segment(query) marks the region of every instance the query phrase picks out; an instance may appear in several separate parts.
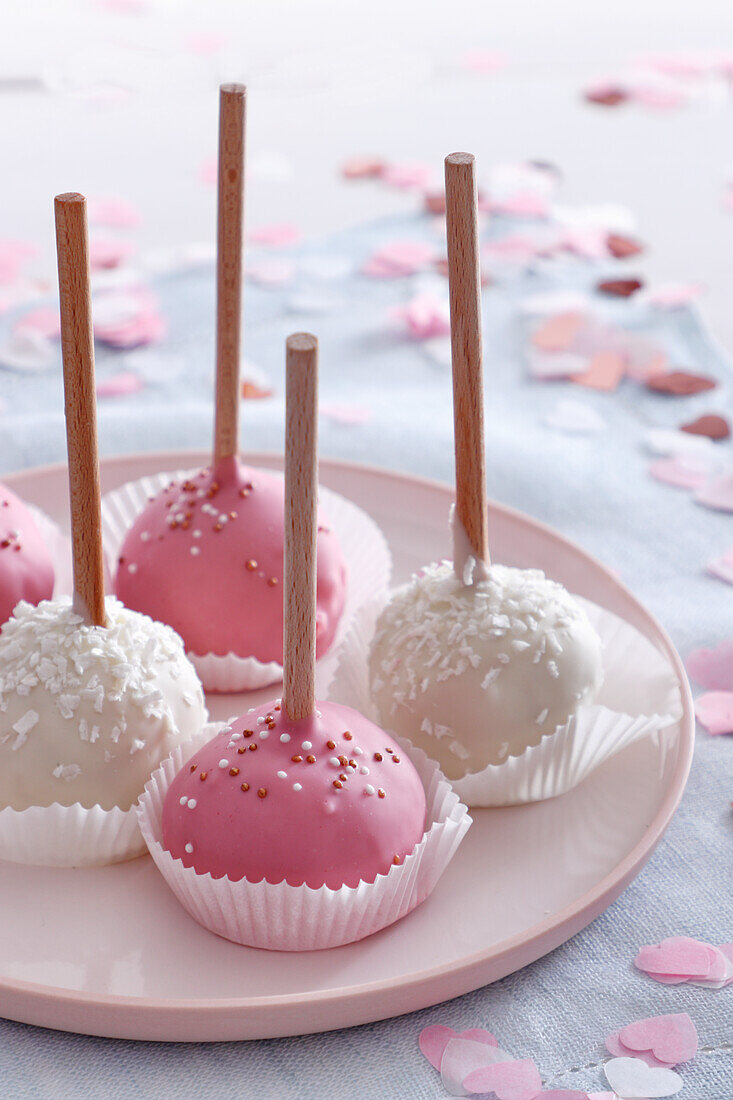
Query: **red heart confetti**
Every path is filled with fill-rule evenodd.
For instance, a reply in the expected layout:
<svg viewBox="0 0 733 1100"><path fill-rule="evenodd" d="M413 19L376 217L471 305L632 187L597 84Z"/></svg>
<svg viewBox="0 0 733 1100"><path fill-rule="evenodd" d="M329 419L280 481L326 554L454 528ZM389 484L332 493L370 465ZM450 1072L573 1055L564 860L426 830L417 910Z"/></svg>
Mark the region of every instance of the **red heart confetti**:
<svg viewBox="0 0 733 1100"><path fill-rule="evenodd" d="M694 435L704 436L713 440L723 440L730 437L730 425L724 417L716 414L706 414L687 424L681 426L680 430Z"/></svg>
<svg viewBox="0 0 733 1100"><path fill-rule="evenodd" d="M626 258L640 254L644 251L644 245L636 239L619 233L609 233L606 239L606 246L610 254L616 258Z"/></svg>
<svg viewBox="0 0 733 1100"><path fill-rule="evenodd" d="M689 396L716 388L717 381L708 377L680 370L674 371L656 373L646 380L646 384L649 388L659 393L672 396Z"/></svg>
<svg viewBox="0 0 733 1100"><path fill-rule="evenodd" d="M643 282L639 279L634 278L630 279L625 279L607 280L599 282L596 287L599 292L607 295L624 298L630 297L643 287Z"/></svg>

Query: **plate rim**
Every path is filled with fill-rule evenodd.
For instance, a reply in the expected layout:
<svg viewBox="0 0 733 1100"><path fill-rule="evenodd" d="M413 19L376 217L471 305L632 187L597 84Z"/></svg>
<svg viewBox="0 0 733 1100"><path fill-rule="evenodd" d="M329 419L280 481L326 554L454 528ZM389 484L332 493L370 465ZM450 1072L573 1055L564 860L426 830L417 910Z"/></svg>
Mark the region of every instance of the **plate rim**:
<svg viewBox="0 0 733 1100"><path fill-rule="evenodd" d="M92 1008L104 1013L85 1034L114 1035L113 1013L122 1014L127 1020L142 1010L148 1021L163 1014L183 1019L204 1013L209 1021L235 1011L241 1015L271 1009L330 1003L336 1000L353 1005L375 993L388 994L437 982L448 974L458 978L482 964L497 961L519 949L531 950L539 941L572 929L547 951L569 939L599 915L598 905L612 904L651 855L666 830L682 798L693 757L695 733L694 706L684 664L665 628L631 590L590 552L549 525L514 507L489 499L489 513L501 513L515 521L532 526L581 557L595 570L599 571L637 607L654 630L677 677L681 695L682 711L679 721L679 757L658 811L632 849L601 881L563 909L519 933L461 959L458 964L444 964L395 978L304 993L232 998L166 999L88 992L0 976L0 993L47 1005ZM342 471L411 484L419 483L426 489L451 494L454 488L448 483L424 476L355 461L325 457L320 459L321 473ZM211 452L202 450L135 452L100 459L100 477L130 463L170 464L175 470L186 464L207 464ZM57 476L68 468L64 462L24 468L1 476L10 487L29 478ZM271 451L244 452L242 458L253 465L283 467L283 455ZM282 1035L314 1033L299 1029L283 1031ZM223 1041L183 1037L173 1041ZM480 980L463 991L468 992L487 983ZM381 1019L415 1010L402 1008ZM63 1025L41 1024L62 1031ZM445 999L442 994L430 1005ZM341 1023L333 1027L358 1026Z"/></svg>

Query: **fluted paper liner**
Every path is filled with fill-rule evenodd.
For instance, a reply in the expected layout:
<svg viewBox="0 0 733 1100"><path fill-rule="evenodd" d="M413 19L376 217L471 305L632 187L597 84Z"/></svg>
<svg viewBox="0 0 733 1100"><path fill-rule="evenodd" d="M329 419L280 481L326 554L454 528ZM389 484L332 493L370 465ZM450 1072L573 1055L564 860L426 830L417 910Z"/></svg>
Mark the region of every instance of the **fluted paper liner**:
<svg viewBox="0 0 733 1100"><path fill-rule="evenodd" d="M590 601L577 597L579 603L584 607L603 644L604 683L594 704L580 707L574 717L536 745L500 764L451 782L459 797L470 807L502 806L532 802L564 794L580 783L602 763L631 744L647 736L664 737L664 731L678 722L682 712L680 690L673 670L653 644L627 622ZM329 692L329 699L354 707L376 722L380 721L369 690L368 656L375 628L384 600L376 599L362 609L353 622L338 652L338 664Z"/></svg>
<svg viewBox="0 0 733 1100"><path fill-rule="evenodd" d="M472 823L467 810L438 768L423 752L401 741L402 749L408 753L424 786L426 795L426 824L423 838L399 866L391 866L387 874L378 876L374 883L360 882L358 886L337 889L256 882L218 878L187 868L163 847L161 825L164 798L171 781L183 765L214 734L209 727L209 733L180 747L153 773L139 801L138 810L141 831L157 867L184 908L199 923L217 935L241 944L271 950L303 951L330 948L360 940L404 917L431 893Z"/></svg>
<svg viewBox="0 0 733 1100"><path fill-rule="evenodd" d="M391 555L384 536L374 520L355 504L337 493L319 485L319 503L338 538L348 569L346 604L333 645L323 659L331 655L344 637L353 618L361 606L376 595L386 595L390 581L392 568ZM149 501L173 480L181 480L192 474L191 470L155 474L125 484L102 498L102 531L107 565L113 577L120 547L129 528ZM213 654L198 654L188 651L187 655L194 666L207 692L232 692L260 689L282 680L283 667L276 662L263 663L252 657L241 657L233 653L224 656ZM263 469L264 473L282 477L281 472Z"/></svg>

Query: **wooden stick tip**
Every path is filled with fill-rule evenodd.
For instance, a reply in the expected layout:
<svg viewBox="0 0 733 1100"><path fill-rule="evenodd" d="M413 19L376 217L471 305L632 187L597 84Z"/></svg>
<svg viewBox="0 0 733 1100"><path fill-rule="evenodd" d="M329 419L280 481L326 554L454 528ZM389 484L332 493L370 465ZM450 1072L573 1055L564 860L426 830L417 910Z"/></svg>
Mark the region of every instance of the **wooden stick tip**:
<svg viewBox="0 0 733 1100"><path fill-rule="evenodd" d="M445 163L446 167L451 166L469 166L475 164L475 157L473 154L466 152L455 152L445 156Z"/></svg>
<svg viewBox="0 0 733 1100"><path fill-rule="evenodd" d="M247 92L247 86L241 83L224 83L220 85L220 96L222 99L231 97L236 98L246 98Z"/></svg>
<svg viewBox="0 0 733 1100"><path fill-rule="evenodd" d="M85 204L86 200L85 196L77 192L69 192L56 195L54 201L56 207L73 205L78 204Z"/></svg>
<svg viewBox="0 0 733 1100"><path fill-rule="evenodd" d="M307 353L317 350L318 345L318 341L316 337L309 333L302 332L293 334L287 337L286 343L286 347L288 351L299 353Z"/></svg>

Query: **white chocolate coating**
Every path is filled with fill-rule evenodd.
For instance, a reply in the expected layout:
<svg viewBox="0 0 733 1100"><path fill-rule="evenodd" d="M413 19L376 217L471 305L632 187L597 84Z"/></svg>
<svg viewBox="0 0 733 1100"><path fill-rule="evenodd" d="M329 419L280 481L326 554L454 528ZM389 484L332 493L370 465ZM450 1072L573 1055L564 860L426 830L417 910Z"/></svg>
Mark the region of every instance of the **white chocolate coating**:
<svg viewBox="0 0 733 1100"><path fill-rule="evenodd" d="M603 681L601 641L584 611L563 586L546 578L541 571L490 565L487 578L467 586L460 582L450 561L428 566L395 593L379 618L370 656L370 686L382 726L408 738L436 760L448 778L457 779L520 754L565 723L582 704L593 703Z"/></svg>
<svg viewBox="0 0 733 1100"><path fill-rule="evenodd" d="M127 810L137 799L151 773L174 747L199 731L207 717L201 685L175 631L107 597L107 627L88 626L73 611L68 599L41 602L37 607L21 602L0 633L0 808L77 804Z"/></svg>

